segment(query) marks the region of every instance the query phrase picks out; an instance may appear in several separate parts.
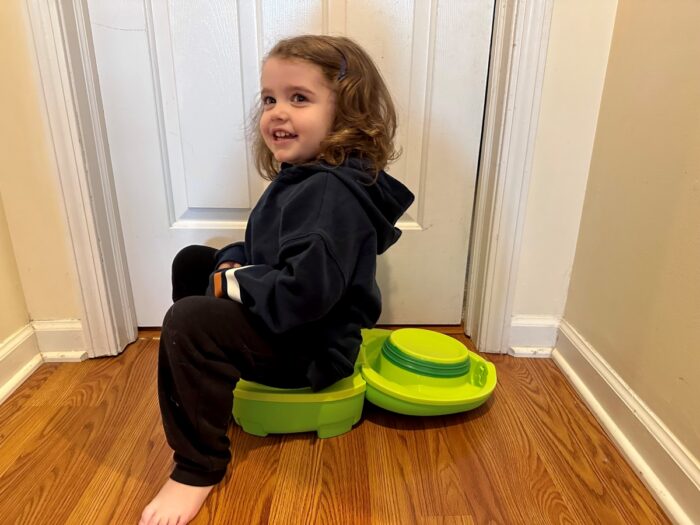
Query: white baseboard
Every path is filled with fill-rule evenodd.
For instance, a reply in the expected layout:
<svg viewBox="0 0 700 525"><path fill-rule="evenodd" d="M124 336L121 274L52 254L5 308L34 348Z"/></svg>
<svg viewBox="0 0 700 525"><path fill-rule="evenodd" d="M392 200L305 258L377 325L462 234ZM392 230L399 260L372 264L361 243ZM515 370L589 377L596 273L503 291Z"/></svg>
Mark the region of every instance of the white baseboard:
<svg viewBox="0 0 700 525"><path fill-rule="evenodd" d="M518 357L541 357L546 358L551 357L552 349L555 347L561 318L550 316L526 316L522 315L512 317L511 321L508 354Z"/></svg>
<svg viewBox="0 0 700 525"><path fill-rule="evenodd" d="M42 364L43 360L39 351L37 340L31 324L27 324L15 332L0 343L0 404L4 401L14 390Z"/></svg>
<svg viewBox="0 0 700 525"><path fill-rule="evenodd" d="M620 377L617 373L573 327L564 320L561 324L557 345L552 355L553 359L575 388L656 499L675 523L690 525L700 523L700 463L664 424Z"/></svg>
<svg viewBox="0 0 700 525"><path fill-rule="evenodd" d="M552 355L553 347L546 347L542 348L536 347L518 347L510 346L508 350L508 354L515 357L538 358L550 358Z"/></svg>
<svg viewBox="0 0 700 525"><path fill-rule="evenodd" d="M33 321L18 330L0 343L0 403L4 402L40 365L46 362L68 362L81 361L87 358L88 354L85 347L82 324L77 320L58 320L56 321Z"/></svg>
<svg viewBox="0 0 700 525"><path fill-rule="evenodd" d="M36 334L40 352L45 362L70 362L81 361L88 358L84 337L82 323L78 320L33 321L31 324Z"/></svg>

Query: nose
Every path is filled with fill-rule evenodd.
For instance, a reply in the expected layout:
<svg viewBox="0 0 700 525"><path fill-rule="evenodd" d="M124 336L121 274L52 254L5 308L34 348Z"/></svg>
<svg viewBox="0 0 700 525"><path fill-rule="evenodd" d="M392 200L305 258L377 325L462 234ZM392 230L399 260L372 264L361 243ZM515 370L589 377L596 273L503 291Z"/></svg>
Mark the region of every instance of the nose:
<svg viewBox="0 0 700 525"><path fill-rule="evenodd" d="M271 119L278 121L283 121L288 119L288 112L286 106L282 103L277 102L272 109L271 114Z"/></svg>

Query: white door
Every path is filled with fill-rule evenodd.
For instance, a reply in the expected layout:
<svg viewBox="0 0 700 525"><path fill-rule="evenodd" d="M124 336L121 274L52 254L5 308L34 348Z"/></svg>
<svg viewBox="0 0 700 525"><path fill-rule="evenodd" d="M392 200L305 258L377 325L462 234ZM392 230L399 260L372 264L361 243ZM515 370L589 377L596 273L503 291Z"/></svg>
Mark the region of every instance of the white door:
<svg viewBox="0 0 700 525"><path fill-rule="evenodd" d="M405 154L387 170L413 190L417 200L398 224L404 233L400 241L378 260L378 277L384 308L380 322L394 324L458 324L461 317L493 15L493 0L119 0L87 0L119 208L139 326L159 326L170 303L170 264L178 249L192 243L217 247L243 238L248 215L265 186L252 167L245 129L259 86L259 64L266 51L281 37L305 33L344 34L357 40L374 57L394 97L399 115L398 138Z"/></svg>

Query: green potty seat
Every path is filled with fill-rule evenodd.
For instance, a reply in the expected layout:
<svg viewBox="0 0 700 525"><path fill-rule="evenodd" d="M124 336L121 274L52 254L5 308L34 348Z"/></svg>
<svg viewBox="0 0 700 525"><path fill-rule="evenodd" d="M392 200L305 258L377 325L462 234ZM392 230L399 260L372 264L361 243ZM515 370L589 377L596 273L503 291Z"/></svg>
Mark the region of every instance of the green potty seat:
<svg viewBox="0 0 700 525"><path fill-rule="evenodd" d="M271 433L290 433L315 431L320 439L333 437L350 431L353 425L360 420L365 396L366 385L358 366L354 375L343 379L321 391L313 392L310 387L295 389L281 389L239 379L234 392L233 416L235 421L247 433L258 436L265 436Z"/></svg>

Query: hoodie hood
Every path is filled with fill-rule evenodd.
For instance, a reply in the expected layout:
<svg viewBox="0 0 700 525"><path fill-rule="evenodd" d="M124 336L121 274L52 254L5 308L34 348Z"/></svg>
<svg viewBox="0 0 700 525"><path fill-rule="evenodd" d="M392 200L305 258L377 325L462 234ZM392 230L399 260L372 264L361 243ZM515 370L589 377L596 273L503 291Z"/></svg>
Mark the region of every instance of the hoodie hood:
<svg viewBox="0 0 700 525"><path fill-rule="evenodd" d="M373 183L374 172L368 167L368 163L356 157L350 157L341 166L332 166L322 163L299 165L283 164L279 176L283 180L291 182L311 176L322 171L333 174L343 183L358 200L367 214L377 233L377 253L382 254L401 237L401 230L396 227L396 223L414 201L414 195L405 185L382 170Z"/></svg>

